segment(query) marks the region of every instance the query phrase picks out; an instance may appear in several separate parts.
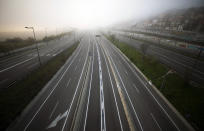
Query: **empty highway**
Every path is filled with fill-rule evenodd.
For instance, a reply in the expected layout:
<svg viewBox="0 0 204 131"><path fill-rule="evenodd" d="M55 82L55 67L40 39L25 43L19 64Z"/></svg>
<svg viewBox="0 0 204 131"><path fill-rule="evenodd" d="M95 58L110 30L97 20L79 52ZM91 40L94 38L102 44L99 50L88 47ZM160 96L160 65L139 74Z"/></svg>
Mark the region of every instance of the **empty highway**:
<svg viewBox="0 0 204 131"><path fill-rule="evenodd" d="M161 63L163 63L180 74L183 75L190 74L189 79L201 85L203 85L204 83L204 62L199 60L198 61L197 60L183 55L170 50L159 47L154 45L155 44L150 44L147 49L146 54L153 56L158 59ZM141 45L145 43L137 40L131 39L125 36L120 35L116 35L116 38L121 41L134 47L138 50L141 50ZM196 66L195 68L195 64L196 60L197 62Z"/></svg>
<svg viewBox="0 0 204 131"><path fill-rule="evenodd" d="M18 53L8 56L0 58L0 90L6 88L8 88L12 86L19 80L20 80L40 65L38 59L37 54L37 50L35 49L31 50L25 51L24 52ZM40 46L39 51L41 62L44 63L48 61L50 59L61 53L64 50L70 46L75 42L74 39L73 35L66 35L59 39L53 40L47 43L41 44L43 46Z"/></svg>
<svg viewBox="0 0 204 131"><path fill-rule="evenodd" d="M193 129L178 113L167 101L143 76L120 51L103 36L97 37L95 33L87 33L82 38L78 47L70 58L66 62L57 73L47 84L44 88L35 98L24 111L8 129L12 131L70 131L140 131L192 131Z"/></svg>

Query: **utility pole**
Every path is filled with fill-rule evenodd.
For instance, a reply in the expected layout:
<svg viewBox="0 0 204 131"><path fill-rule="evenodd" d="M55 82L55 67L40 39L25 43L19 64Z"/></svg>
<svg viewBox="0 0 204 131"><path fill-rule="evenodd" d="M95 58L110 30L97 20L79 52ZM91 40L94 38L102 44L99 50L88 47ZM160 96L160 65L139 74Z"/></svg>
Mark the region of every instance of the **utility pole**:
<svg viewBox="0 0 204 131"><path fill-rule="evenodd" d="M45 33L46 43L48 47L48 43L47 34L47 28L45 28Z"/></svg>
<svg viewBox="0 0 204 131"><path fill-rule="evenodd" d="M32 29L33 33L33 35L36 46L38 57L38 61L39 59L40 67L42 65L40 57L39 52L37 41L35 33L34 27L24 27L27 29Z"/></svg>
<svg viewBox="0 0 204 131"><path fill-rule="evenodd" d="M162 90L165 86L166 81L166 77L170 74L175 73L173 70L169 70L166 74L162 76L163 80L161 86L160 85L160 90Z"/></svg>
<svg viewBox="0 0 204 131"><path fill-rule="evenodd" d="M196 69L197 64L199 60L200 56L201 55L203 50L204 50L201 46L199 49L199 52L197 56L196 57L195 64L194 62L193 69ZM199 37L199 31L201 27L201 25L198 25L196 31L196 39L197 37L198 35Z"/></svg>

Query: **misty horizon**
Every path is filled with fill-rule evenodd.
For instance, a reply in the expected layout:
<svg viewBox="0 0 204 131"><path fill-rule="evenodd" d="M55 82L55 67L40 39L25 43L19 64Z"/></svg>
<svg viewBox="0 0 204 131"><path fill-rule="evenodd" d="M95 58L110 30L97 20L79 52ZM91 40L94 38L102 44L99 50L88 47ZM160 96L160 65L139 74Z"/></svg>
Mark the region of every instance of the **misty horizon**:
<svg viewBox="0 0 204 131"><path fill-rule="evenodd" d="M117 1L115 0L108 1L108 0L103 1L97 0L98 1L89 0L85 1L79 0L75 1L71 0L69 1L61 0L60 2L53 0L48 2L47 0L41 1L30 1L20 0L22 1L0 0L0 41L4 40L7 38L19 37L23 38L32 37L32 33L25 29L24 30L24 26L34 26L37 33L37 38L40 39L45 36L45 28L47 31L48 35L56 35L56 30L60 30L57 32L64 32L71 29L72 27L80 29L90 29L108 27L112 26L116 24L127 23L132 21L134 22L143 20L163 13L168 11L188 8L202 6L204 5L202 0L182 0L178 1L174 0L159 0L154 2L147 0L142 1L136 0L128 0L129 2L122 0Z"/></svg>

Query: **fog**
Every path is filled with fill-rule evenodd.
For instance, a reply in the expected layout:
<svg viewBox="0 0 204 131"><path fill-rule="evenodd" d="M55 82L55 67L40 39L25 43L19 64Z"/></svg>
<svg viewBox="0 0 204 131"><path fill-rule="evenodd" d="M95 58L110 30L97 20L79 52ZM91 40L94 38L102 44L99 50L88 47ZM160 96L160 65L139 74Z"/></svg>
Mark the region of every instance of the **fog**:
<svg viewBox="0 0 204 131"><path fill-rule="evenodd" d="M133 19L138 20L154 15L161 13L168 10L175 9L186 8L203 5L203 0L0 0L0 32L14 32L25 31L24 26L34 26L37 30L41 30L41 32L46 28L50 32L55 32L56 29L61 31L72 28L71 27L83 29L90 29L100 27L104 27L108 26Z"/></svg>

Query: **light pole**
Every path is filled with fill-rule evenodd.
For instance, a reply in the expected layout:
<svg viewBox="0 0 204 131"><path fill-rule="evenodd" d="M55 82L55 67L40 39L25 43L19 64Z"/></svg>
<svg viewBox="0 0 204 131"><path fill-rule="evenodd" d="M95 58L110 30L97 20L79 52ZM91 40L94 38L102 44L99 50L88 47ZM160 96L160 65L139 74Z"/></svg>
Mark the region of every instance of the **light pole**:
<svg viewBox="0 0 204 131"><path fill-rule="evenodd" d="M162 79L163 77L162 85L161 83L160 90L162 90L165 86L166 80L166 76L170 74L175 73L175 71L171 70L169 70L166 74L161 77Z"/></svg>
<svg viewBox="0 0 204 131"><path fill-rule="evenodd" d="M38 58L40 65L42 65L39 53L39 51L36 38L35 33L34 27L24 27L27 29L32 29L33 33L34 40L35 40L37 52L38 54Z"/></svg>
<svg viewBox="0 0 204 131"><path fill-rule="evenodd" d="M45 40L48 47L48 43L47 34L47 28L45 28L45 37L46 39Z"/></svg>

